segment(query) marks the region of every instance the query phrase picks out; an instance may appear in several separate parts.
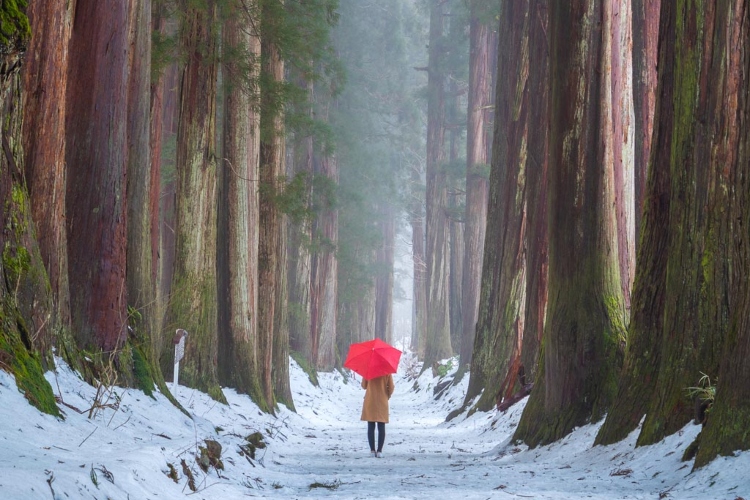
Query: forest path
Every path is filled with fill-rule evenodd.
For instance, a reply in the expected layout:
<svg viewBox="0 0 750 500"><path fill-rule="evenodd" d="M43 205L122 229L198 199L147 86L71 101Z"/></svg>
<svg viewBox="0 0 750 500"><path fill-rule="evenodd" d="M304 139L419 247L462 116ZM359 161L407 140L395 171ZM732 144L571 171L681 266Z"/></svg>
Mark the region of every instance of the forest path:
<svg viewBox="0 0 750 500"><path fill-rule="evenodd" d="M499 443L476 434L470 436L465 425L451 425L444 422L446 409L460 404L449 392L444 402L434 402L431 387L415 392L412 382L398 375L394 376L396 390L390 401L390 422L387 426L383 458L370 457L366 433L366 423L359 420L364 395L359 378L343 385L343 376L337 374L332 377L321 377L321 388L295 391L295 406L305 425L295 431L286 444L291 447L289 453L281 452L273 459L289 473L284 483L295 482L301 497L337 496L343 498L433 498L437 495L449 498L486 498L500 483L485 467L498 457L483 454ZM492 417L484 415L484 420Z"/></svg>
<svg viewBox="0 0 750 500"><path fill-rule="evenodd" d="M339 372L319 374L320 385L316 388L295 374L291 383L297 412L282 415L284 438L275 440L264 461L264 498L425 499L438 500L447 499L530 498L550 500L591 499L599 500L672 498L704 500L707 487L712 486L718 476L707 470L695 475L680 457L699 430L699 426L690 426L655 446L635 449L636 432L623 442L610 446L591 446L600 424L581 427L559 442L532 450L511 445L510 441L526 402L522 400L505 412L480 412L445 423L447 414L462 403L468 380L448 389L437 401L433 396L433 387L440 381L426 372L415 381L400 374L394 376L396 390L390 402L390 414L383 459L370 457L365 423L359 420L364 395L359 378L346 381ZM731 472L720 490L714 488L712 498L735 498L745 480Z"/></svg>

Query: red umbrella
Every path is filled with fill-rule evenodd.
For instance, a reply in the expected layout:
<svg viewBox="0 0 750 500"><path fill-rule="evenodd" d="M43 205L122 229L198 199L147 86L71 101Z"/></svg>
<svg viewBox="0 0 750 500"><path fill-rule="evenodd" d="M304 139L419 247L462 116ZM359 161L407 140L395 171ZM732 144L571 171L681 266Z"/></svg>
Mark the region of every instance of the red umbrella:
<svg viewBox="0 0 750 500"><path fill-rule="evenodd" d="M354 371L367 380L396 372L402 352L381 340L377 339L359 343L351 344L349 350L344 366Z"/></svg>

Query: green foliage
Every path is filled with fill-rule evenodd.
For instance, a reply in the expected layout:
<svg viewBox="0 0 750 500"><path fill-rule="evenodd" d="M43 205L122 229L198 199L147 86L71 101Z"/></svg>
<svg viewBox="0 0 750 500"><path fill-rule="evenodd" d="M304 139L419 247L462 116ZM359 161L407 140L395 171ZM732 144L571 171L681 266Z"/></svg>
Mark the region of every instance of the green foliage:
<svg viewBox="0 0 750 500"><path fill-rule="evenodd" d="M687 387L686 392L691 399L698 399L702 402L707 404L706 413L709 413L714 403L716 392L716 387L715 383L712 383L711 378L706 374L700 371L701 375L697 386Z"/></svg>
<svg viewBox="0 0 750 500"><path fill-rule="evenodd" d="M3 47L3 52L10 51L8 45L20 42L24 43L31 37L31 30L28 18L25 13L28 5L27 0L3 0L0 10L0 43Z"/></svg>

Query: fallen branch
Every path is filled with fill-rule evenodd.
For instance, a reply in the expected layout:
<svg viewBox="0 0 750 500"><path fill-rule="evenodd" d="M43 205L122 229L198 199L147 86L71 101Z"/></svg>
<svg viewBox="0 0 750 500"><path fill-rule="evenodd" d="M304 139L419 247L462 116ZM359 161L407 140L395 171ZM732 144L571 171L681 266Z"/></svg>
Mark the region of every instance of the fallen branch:
<svg viewBox="0 0 750 500"><path fill-rule="evenodd" d="M80 448L85 442L98 428L97 426L79 445Z"/></svg>

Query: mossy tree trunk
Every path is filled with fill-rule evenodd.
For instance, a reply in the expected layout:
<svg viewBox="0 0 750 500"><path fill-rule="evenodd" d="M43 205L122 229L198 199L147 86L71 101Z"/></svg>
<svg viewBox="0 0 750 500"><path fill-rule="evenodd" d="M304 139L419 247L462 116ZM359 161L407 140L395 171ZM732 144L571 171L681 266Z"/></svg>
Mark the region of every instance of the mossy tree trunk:
<svg viewBox="0 0 750 500"><path fill-rule="evenodd" d="M602 75L609 67L605 36L611 17L611 4L588 0L573 0L569 2L552 2L550 16L551 50L551 110L549 192L549 303L544 335L544 364L514 437L533 447L560 439L579 425L602 418L614 396L618 344L624 337L624 309L617 256L616 221L612 208L614 204L613 173L611 159L611 137L606 136L607 123L606 80Z"/></svg>
<svg viewBox="0 0 750 500"><path fill-rule="evenodd" d="M671 186L670 157L673 151L671 131L674 127L675 114L672 107L674 100L674 71L664 71L659 74L660 104L664 109L658 112L658 125L654 131L654 145L649 169L642 217L639 222L641 229L636 266L636 275L631 300L630 320L624 364L618 382L617 396L595 440L595 444L610 444L623 439L638 426L646 412L650 398L658 379L658 369L661 358L661 336L667 290L666 283L669 232L663 229L669 225L671 197ZM675 43L666 43L662 48L660 57L664 61L672 61L675 55ZM665 7L661 14L664 18L660 23L672 31L671 8ZM635 28L636 34L642 30Z"/></svg>
<svg viewBox="0 0 750 500"><path fill-rule="evenodd" d="M234 14L225 20L223 26L223 47L226 53L238 54L226 60L223 67L224 92L223 149L222 159L219 164L218 229L217 268L219 336L219 376L220 382L250 396L262 410L269 411L269 404L261 388L261 368L257 326L258 296L259 189L260 125L257 97L260 49L260 36L249 27L258 23L249 16L257 15L257 6L247 3L248 11L243 15Z"/></svg>
<svg viewBox="0 0 750 500"><path fill-rule="evenodd" d="M7 38L0 43L2 56L0 62L0 113L2 153L0 153L0 223L3 229L0 233L0 369L13 374L18 388L30 403L43 412L59 416L52 389L44 377L41 359L50 355L50 346L36 337L54 315L54 297L37 240L29 196L23 181L22 122L23 112L22 83L19 71L29 35L26 16L21 13L17 23L27 28L14 33L2 33Z"/></svg>
<svg viewBox="0 0 750 500"><path fill-rule="evenodd" d="M540 347L547 303L547 268L548 264L547 251L547 181L548 159L548 125L549 73L548 2L544 0L531 0L529 8L529 62L528 93L535 98L529 100L528 120L529 124L528 139L528 155L525 168L526 178L527 217L526 232L526 305L520 364L524 368L525 383L533 383L536 379Z"/></svg>
<svg viewBox="0 0 750 500"><path fill-rule="evenodd" d="M126 172L128 161L128 77L130 70L131 19L128 4L116 1L82 0L76 3L69 57L68 78L82 83L67 86L66 105L66 162L67 166L66 213L72 329L80 348L103 352L105 358L111 356L127 340L128 294L126 279L127 213Z"/></svg>
<svg viewBox="0 0 750 500"><path fill-rule="evenodd" d="M697 384L703 372L715 379L718 369L720 343L728 328L727 222L725 211L729 186L726 176L736 155L737 135L731 124L737 111L737 103L727 98L724 86L730 84L728 54L734 50L726 39L731 23L729 13L737 15L728 3L708 3L696 5L688 4L683 10L664 3L660 31L660 50L673 51L674 57L668 59L660 53L660 67L665 74L672 74L673 88L669 89L660 81L658 121L659 132L654 137L669 142L670 198L668 226L659 228L667 231L666 296L659 341L661 354L657 382L651 389L646 415L638 441L639 445L652 444L677 431L694 417L694 403L687 397L686 388ZM671 92L674 97L668 101L664 97ZM654 142L654 148L668 147Z"/></svg>
<svg viewBox="0 0 750 500"><path fill-rule="evenodd" d="M39 332L40 352L49 352L54 341L53 331L61 327L69 327L70 321L67 257L67 237L65 226L65 106L67 84L68 46L71 34L73 4L65 0L57 0L48 2L30 2L27 12L33 35L30 40L24 62L23 79L23 95L25 115L23 123L23 148L25 156L25 176L29 193L31 210L38 237L39 247L55 298L54 315Z"/></svg>
<svg viewBox="0 0 750 500"><path fill-rule="evenodd" d="M155 337L159 336L160 326L155 275L155 251L152 224L159 222L152 212L154 205L154 200L158 200L159 183L155 183L154 166L151 161L151 47L152 9L151 0L139 0L130 4L132 21L131 44L131 66L128 85L128 125L127 206L128 216L126 281L129 299L129 324L132 334L129 339L140 352L134 355L143 357L150 370L133 370L135 378L132 382L150 395L155 380L162 391L166 391L158 361Z"/></svg>
<svg viewBox="0 0 750 500"><path fill-rule="evenodd" d="M449 223L446 213L447 205L447 175L443 164L445 160L444 140L445 130L445 64L444 29L447 0L432 0L429 7L430 11L427 94L428 98L426 151L426 190L425 199L426 211L425 238L426 291L425 344L424 369L431 367L434 363L452 355L450 339L449 306Z"/></svg>
<svg viewBox="0 0 750 500"><path fill-rule="evenodd" d="M526 224L525 174L527 154L528 110L527 82L529 71L529 0L503 3L500 19L498 55L498 74L514 76L513 80L498 79L496 91L495 122L487 215L488 224L485 242L480 301L469 385L466 396L466 404L482 393L475 407L485 411L494 407L508 390L512 390L515 384L505 381L511 366L517 371L523 333L525 298L525 260L524 247Z"/></svg>
<svg viewBox="0 0 750 500"><path fill-rule="evenodd" d="M463 329L459 351L461 365L465 367L471 364L478 312L487 212L488 187L487 166L489 162L486 130L491 122L492 112L488 109L492 102L491 72L495 67L489 56L493 53L490 41L495 41L488 21L481 16L480 7L476 1L471 4L471 11L469 41L470 46L469 65L469 87L467 105L466 172L466 203L464 225L464 256L462 282L462 325Z"/></svg>
<svg viewBox="0 0 750 500"><path fill-rule="evenodd" d="M171 337L177 328L184 328L189 334L185 344L185 355L181 363L180 382L207 393L223 403L225 399L218 382L217 365L217 348L216 217L215 107L217 78L217 61L216 6L210 1L204 5L189 7L182 13L179 40L186 52L186 63L182 73L180 88L176 167L177 172L176 191L175 254L174 274L168 308L165 335ZM162 356L162 369L167 373L172 373L173 349L166 349Z"/></svg>
<svg viewBox="0 0 750 500"><path fill-rule="evenodd" d="M728 213L732 232L726 243L730 246L731 276L729 326L724 342L716 387L715 399L701 435L695 466L701 467L719 455L731 456L737 450L746 450L750 448L750 365L750 315L750 244L748 224L750 220L750 130L748 126L750 115L750 99L747 91L750 86L750 13L747 2L741 1L732 4L719 18L727 28L724 44L717 44L720 56L727 69L726 78L721 80L719 104L725 107L727 119L720 122L719 131L729 145L738 136L738 149L728 151L724 171L729 167L729 185L733 186L731 204Z"/></svg>

